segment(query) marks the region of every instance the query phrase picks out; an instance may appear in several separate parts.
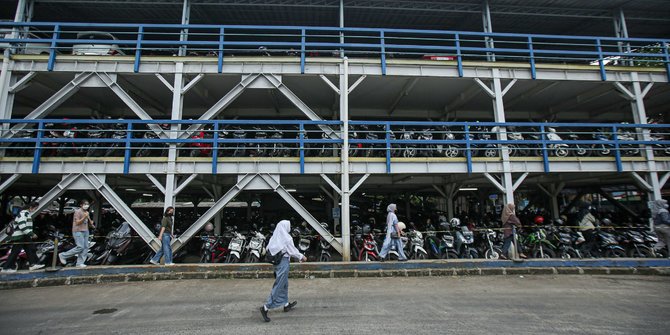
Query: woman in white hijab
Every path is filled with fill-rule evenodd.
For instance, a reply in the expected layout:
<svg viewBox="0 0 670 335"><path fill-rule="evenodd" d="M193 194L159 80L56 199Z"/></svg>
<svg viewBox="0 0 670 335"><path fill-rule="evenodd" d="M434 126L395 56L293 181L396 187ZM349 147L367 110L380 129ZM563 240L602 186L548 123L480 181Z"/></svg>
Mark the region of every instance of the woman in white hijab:
<svg viewBox="0 0 670 335"><path fill-rule="evenodd" d="M260 311L265 322L270 322L271 320L268 316L268 310L276 308L283 307L284 312L288 312L297 305L297 301L289 303L288 298L288 282L289 264L290 256L304 263L307 259L294 245L290 232L290 221L286 220L282 220L277 225L268 243L267 252L273 256L279 253L283 254L280 264L274 265L275 281L270 294L266 302L260 309Z"/></svg>
<svg viewBox="0 0 670 335"><path fill-rule="evenodd" d="M395 246L398 254L399 261L406 261L407 259L404 253L403 246L400 236L402 233L402 228L399 227L398 223L398 219L395 213L397 210L396 204L390 204L387 208L387 224L386 237L383 244L379 255L380 257L380 261L385 261L386 257L393 246Z"/></svg>

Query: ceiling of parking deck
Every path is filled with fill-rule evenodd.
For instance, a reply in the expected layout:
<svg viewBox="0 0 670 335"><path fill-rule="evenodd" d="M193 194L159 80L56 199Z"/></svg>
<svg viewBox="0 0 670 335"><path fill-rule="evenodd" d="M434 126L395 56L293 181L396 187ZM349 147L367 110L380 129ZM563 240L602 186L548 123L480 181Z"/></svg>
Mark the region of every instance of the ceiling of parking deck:
<svg viewBox="0 0 670 335"><path fill-rule="evenodd" d="M458 187L474 187L488 193L500 193L482 174L458 175L371 175L357 190L353 198L359 197L363 193L394 197L400 194L410 193L414 195L441 196L432 185L445 186L458 181ZM530 174L519 188L517 192L534 192L540 194L538 184L566 182L566 188L592 190L602 187L634 186L633 178L629 174L607 173L583 173L545 174ZM117 175L108 175L106 181L124 200L131 200L141 198L148 200L161 200L163 196L149 180L142 175L121 176ZM24 175L3 194L39 196L44 194L61 180L61 176L53 175ZM203 187L210 188L214 185L221 186L225 192L236 183L236 177L221 175L200 175L179 194L179 201L190 201L194 198L210 199ZM281 175L282 186L288 189L297 189L293 196L323 194L319 186L324 186L328 191L332 190L318 175ZM245 191L237 198L243 201L256 194L274 193L270 191ZM351 175L352 183L358 180L359 176Z"/></svg>
<svg viewBox="0 0 670 335"><path fill-rule="evenodd" d="M615 35L611 18L617 8L623 8L626 14L630 37L670 37L670 11L665 0L532 0L490 0L493 28L498 32L592 35L610 36ZM382 27L482 31L481 0L416 1L404 0L379 1L375 0L344 0L344 17L346 27ZM191 23L225 24L335 26L339 25L339 0L266 0L262 1L214 0L192 0ZM180 23L183 0L36 0L34 21ZM3 18L13 19L15 2L5 1L0 7Z"/></svg>
<svg viewBox="0 0 670 335"><path fill-rule="evenodd" d="M349 95L350 115L351 119L444 120L452 121L493 120L492 101L472 79L438 78L373 77L369 76ZM518 81L504 97L507 121L596 121L633 122L630 103L621 97L612 84L596 82L578 82ZM275 89L247 89L243 94L221 113L221 118L303 119L304 115L285 97ZM90 117L94 110L103 116L135 118L121 100L108 88L82 88L50 115L56 117ZM156 119L169 118L171 107L171 93L155 76L145 75L118 76L120 84ZM318 76L283 76L283 83L324 119L340 118L337 114L339 98ZM239 82L241 76L207 76L197 84L185 96L183 117L196 119L222 97ZM27 88L17 94L13 117L25 116L71 79L71 75L52 73L37 75ZM645 100L648 115L668 114L667 107L670 103L670 85L655 84Z"/></svg>

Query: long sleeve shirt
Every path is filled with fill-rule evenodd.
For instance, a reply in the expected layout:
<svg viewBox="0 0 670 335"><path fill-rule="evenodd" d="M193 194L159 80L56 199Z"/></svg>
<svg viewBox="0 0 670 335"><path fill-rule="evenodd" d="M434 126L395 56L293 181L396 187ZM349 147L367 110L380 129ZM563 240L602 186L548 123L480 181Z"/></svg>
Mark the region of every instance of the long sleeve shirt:
<svg viewBox="0 0 670 335"><path fill-rule="evenodd" d="M29 237L33 235L33 223L32 218L28 210L22 210L16 218L14 222L14 232L11 237L11 241L18 241L23 240L27 236Z"/></svg>

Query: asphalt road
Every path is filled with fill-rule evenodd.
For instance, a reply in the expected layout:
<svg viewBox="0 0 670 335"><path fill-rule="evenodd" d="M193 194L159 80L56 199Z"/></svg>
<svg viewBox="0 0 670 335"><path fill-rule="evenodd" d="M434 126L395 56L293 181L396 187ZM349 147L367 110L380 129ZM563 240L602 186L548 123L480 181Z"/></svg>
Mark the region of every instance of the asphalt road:
<svg viewBox="0 0 670 335"><path fill-rule="evenodd" d="M265 299L272 285L272 280L198 280L125 283L36 288L0 291L0 334L290 334L494 334L670 334L670 277L652 276L511 276L313 279L290 280L290 297L299 301L296 309L288 313L271 311L272 323L263 323L258 308Z"/></svg>

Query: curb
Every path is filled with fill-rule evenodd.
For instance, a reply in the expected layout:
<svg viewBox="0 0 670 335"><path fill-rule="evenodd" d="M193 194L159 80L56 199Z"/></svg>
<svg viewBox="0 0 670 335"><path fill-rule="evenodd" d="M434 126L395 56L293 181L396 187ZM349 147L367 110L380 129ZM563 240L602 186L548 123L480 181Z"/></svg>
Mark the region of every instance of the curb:
<svg viewBox="0 0 670 335"><path fill-rule="evenodd" d="M528 275L635 275L670 276L670 267L523 267L515 268L499 267L495 268L440 268L416 269L340 270L321 271L317 270L294 270L289 273L289 278L300 279L333 278L368 278L403 277L488 276L495 275L499 276ZM227 271L218 269L213 271L199 271L148 273L109 274L38 278L26 280L0 281L0 290L40 287L78 285L85 284L98 284L128 282L140 282L164 280L221 279L273 279L273 271L256 270L252 271Z"/></svg>

